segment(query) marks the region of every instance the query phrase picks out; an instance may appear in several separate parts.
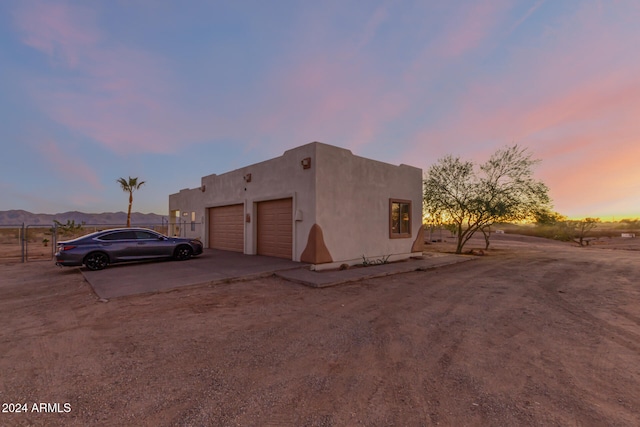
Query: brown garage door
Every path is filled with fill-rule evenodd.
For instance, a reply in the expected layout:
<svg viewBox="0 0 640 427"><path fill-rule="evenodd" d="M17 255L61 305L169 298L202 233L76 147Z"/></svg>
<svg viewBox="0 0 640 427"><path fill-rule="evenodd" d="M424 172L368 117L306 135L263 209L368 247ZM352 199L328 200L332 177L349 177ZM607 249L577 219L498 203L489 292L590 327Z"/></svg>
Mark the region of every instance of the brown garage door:
<svg viewBox="0 0 640 427"><path fill-rule="evenodd" d="M238 204L209 209L209 247L212 248L240 252L244 252L244 237L243 204Z"/></svg>
<svg viewBox="0 0 640 427"><path fill-rule="evenodd" d="M257 203L257 254L292 259L292 198L274 200Z"/></svg>

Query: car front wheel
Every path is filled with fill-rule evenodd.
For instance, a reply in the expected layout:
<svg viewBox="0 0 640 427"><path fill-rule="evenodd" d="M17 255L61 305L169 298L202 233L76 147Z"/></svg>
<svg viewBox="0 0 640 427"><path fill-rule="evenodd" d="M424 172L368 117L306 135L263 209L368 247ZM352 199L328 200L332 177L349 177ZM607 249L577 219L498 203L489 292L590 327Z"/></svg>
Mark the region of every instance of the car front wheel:
<svg viewBox="0 0 640 427"><path fill-rule="evenodd" d="M189 259L192 255L193 251L191 247L184 245L183 246L179 246L175 251L174 256L175 259L180 260L185 260Z"/></svg>
<svg viewBox="0 0 640 427"><path fill-rule="evenodd" d="M90 270L94 271L103 269L107 266L109 262L109 258L105 253L99 252L94 252L86 256L84 262L85 266Z"/></svg>

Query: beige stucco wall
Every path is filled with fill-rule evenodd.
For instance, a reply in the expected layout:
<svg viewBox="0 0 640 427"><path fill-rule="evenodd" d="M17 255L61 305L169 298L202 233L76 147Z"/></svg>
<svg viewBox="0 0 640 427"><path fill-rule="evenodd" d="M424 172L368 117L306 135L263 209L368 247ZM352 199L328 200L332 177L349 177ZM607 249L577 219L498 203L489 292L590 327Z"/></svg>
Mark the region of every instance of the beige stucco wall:
<svg viewBox="0 0 640 427"><path fill-rule="evenodd" d="M250 223L245 222L245 234L244 252L248 254L256 254L256 214L257 202L292 197L294 216L302 219L293 223L293 260L299 260L308 236L309 231L315 220L315 189L314 168L303 169L301 163L302 159L314 156L315 148L313 144L286 151L282 156L222 174L205 176L201 180L201 187L183 190L169 196L169 211L197 211L196 217L205 225L203 232L197 234L186 230L186 235L190 237L200 237L205 242L205 247L209 247L207 226L208 208L243 203L245 215L249 213ZM251 182L246 182L244 177L251 173Z"/></svg>
<svg viewBox="0 0 640 427"><path fill-rule="evenodd" d="M333 258L338 264L343 263L353 264L362 262L363 256L369 259L377 259L391 255L390 260L405 258L411 255L413 243L421 226L422 212L422 169L404 165L397 166L356 156L347 150L321 144L317 149L316 201L318 208L316 218L324 233L324 241ZM393 199L412 200L412 212L411 237L390 239L389 234L389 200Z"/></svg>
<svg viewBox="0 0 640 427"><path fill-rule="evenodd" d="M204 241L204 237L203 232L204 228L202 224L204 220L204 213L202 207L201 193L199 189L182 189L179 193L173 194L169 196L169 221L170 227L169 234L172 234L184 237L198 238ZM192 212L195 212L195 218L197 225L196 230L191 231L190 225ZM187 216L183 217L182 214L187 211Z"/></svg>
<svg viewBox="0 0 640 427"><path fill-rule="evenodd" d="M404 165L397 166L353 155L349 150L321 143L311 143L286 151L282 156L219 175L211 175L201 178L201 187L183 190L169 196L169 209L171 213L177 210L196 213L197 222L207 223L208 208L243 203L245 214L250 214L251 222L245 224L245 254L256 254L256 202L289 197L293 197L293 260L300 261L312 227L316 223L322 230L325 245L334 262L320 265L318 269L362 262L362 256L375 259L390 255L392 260L408 257L421 224L422 210L422 169ZM410 238L389 239L389 198L412 200L412 233ZM202 238L208 248L208 231L204 226L194 232L183 230L184 235ZM306 157L311 158L311 168L304 170L300 162ZM251 182L245 182L244 177L251 173Z"/></svg>

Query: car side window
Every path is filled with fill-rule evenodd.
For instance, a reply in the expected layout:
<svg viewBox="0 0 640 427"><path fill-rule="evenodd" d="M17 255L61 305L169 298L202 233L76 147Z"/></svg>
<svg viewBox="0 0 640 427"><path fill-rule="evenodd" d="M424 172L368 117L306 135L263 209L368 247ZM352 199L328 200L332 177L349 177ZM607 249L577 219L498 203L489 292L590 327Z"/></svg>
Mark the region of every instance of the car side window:
<svg viewBox="0 0 640 427"><path fill-rule="evenodd" d="M122 232L118 232L110 233L100 237L99 240L111 241L118 240L126 240L135 239L135 235L132 232L128 231L120 231Z"/></svg>
<svg viewBox="0 0 640 427"><path fill-rule="evenodd" d="M149 232L143 231L135 231L135 236L137 240L148 240L150 239L157 240L159 236L155 234Z"/></svg>

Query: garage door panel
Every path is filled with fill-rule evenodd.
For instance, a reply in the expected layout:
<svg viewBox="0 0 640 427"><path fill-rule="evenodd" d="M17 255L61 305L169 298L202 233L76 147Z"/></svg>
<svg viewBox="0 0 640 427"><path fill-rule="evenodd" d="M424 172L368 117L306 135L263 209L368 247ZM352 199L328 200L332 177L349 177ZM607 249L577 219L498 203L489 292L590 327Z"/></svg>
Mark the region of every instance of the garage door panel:
<svg viewBox="0 0 640 427"><path fill-rule="evenodd" d="M292 198L283 199L260 202L257 207L258 213L257 232L257 254L292 259L292 245L293 241L292 236L293 227L292 206Z"/></svg>
<svg viewBox="0 0 640 427"><path fill-rule="evenodd" d="M233 205L218 207L209 209L209 247L212 248L240 252L244 252L244 223L243 219L244 207L242 204Z"/></svg>

